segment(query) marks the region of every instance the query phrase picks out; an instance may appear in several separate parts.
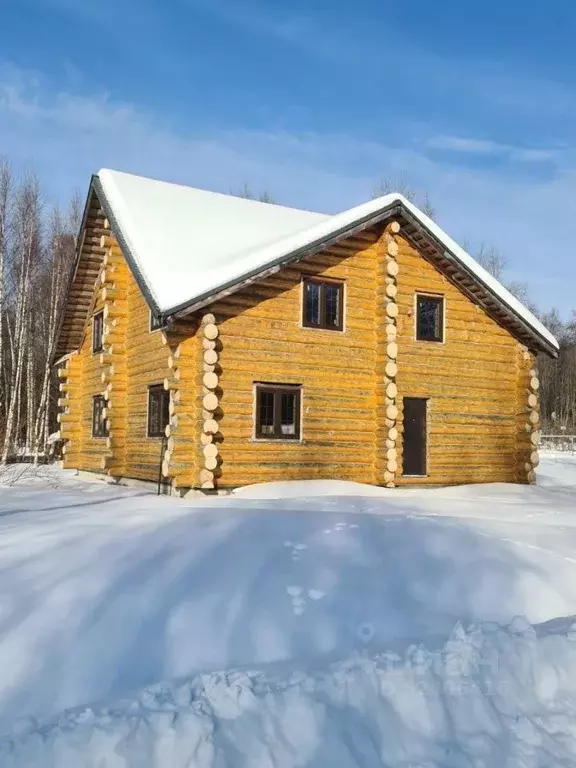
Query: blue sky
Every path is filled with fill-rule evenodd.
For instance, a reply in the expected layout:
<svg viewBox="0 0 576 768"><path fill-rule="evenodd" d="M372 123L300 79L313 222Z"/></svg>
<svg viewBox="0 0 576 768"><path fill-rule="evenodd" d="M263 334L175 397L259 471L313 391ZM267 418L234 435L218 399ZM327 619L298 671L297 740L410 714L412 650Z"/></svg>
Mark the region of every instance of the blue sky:
<svg viewBox="0 0 576 768"><path fill-rule="evenodd" d="M269 190L279 203L333 213L369 198L380 177L404 178L413 186L427 191L438 211L438 220L457 241L466 240L474 251L482 242L497 246L508 259L507 279L526 281L539 307L557 306L566 317L576 304L576 215L576 156L573 139L576 126L576 57L572 56L576 8L569 0L541 4L485 1L481 4L413 0L409 3L309 1L217 0L0 0L0 151L19 167L31 160L55 199L65 200L74 187L86 190L91 172L106 166L222 191L249 187Z"/></svg>

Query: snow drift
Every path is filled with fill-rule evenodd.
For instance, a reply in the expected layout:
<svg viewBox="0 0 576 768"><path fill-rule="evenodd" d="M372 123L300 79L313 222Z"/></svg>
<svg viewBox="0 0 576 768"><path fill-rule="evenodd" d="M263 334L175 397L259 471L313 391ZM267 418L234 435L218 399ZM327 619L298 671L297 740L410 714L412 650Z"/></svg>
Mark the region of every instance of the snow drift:
<svg viewBox="0 0 576 768"><path fill-rule="evenodd" d="M495 485L391 492L347 483L319 482L255 487L226 499L176 500L86 480L48 467L24 473L15 465L0 476L0 768L72 768L289 766L443 768L576 766L576 649L572 621L553 618L576 615L576 462L555 455L542 460L539 487Z"/></svg>
<svg viewBox="0 0 576 768"><path fill-rule="evenodd" d="M0 742L0 764L5 768L94 768L203 768L237 766L367 768L502 766L551 766L576 764L576 633L571 620L536 629L518 617L507 628L489 624L463 629L459 624L441 651L430 651L414 645L403 654L354 655L322 672L276 677L246 670L198 676L192 679L148 687L133 697L102 707L71 710L47 725L40 726L32 719L21 720L12 736Z"/></svg>

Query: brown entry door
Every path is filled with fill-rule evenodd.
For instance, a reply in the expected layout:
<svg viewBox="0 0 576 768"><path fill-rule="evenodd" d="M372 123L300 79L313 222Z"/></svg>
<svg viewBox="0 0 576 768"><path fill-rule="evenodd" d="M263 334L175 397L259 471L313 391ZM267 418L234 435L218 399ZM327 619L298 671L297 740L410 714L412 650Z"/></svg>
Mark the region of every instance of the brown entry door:
<svg viewBox="0 0 576 768"><path fill-rule="evenodd" d="M403 399L403 475L414 476L423 476L427 474L426 463L427 444L426 425L427 400L423 398L414 398L408 397Z"/></svg>

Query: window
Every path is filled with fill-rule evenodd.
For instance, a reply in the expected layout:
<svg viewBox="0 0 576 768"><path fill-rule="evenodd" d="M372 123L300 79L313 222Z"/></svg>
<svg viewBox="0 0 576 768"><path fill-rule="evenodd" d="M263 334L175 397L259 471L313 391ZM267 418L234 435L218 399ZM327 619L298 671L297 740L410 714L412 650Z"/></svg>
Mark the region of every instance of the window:
<svg viewBox="0 0 576 768"><path fill-rule="evenodd" d="M163 324L160 317L156 315L150 310L150 319L149 328L150 332L157 330L163 327Z"/></svg>
<svg viewBox="0 0 576 768"><path fill-rule="evenodd" d="M165 429L169 422L169 393L162 385L149 386L148 395L148 424L147 431L148 437L164 437L165 433Z"/></svg>
<svg viewBox="0 0 576 768"><path fill-rule="evenodd" d="M100 311L93 316L93 334L92 345L93 353L101 352L103 348L103 327L104 315L102 311Z"/></svg>
<svg viewBox="0 0 576 768"><path fill-rule="evenodd" d="M305 279L303 287L303 325L307 327L313 327L331 330L343 330L343 283L321 281L314 279Z"/></svg>
<svg viewBox="0 0 576 768"><path fill-rule="evenodd" d="M105 398L101 395L93 396L93 406L92 429L92 437L97 438L103 438L108 437L108 431L106 423L106 419L104 413L106 405Z"/></svg>
<svg viewBox="0 0 576 768"><path fill-rule="evenodd" d="M439 342L443 342L443 323L444 301L443 297L438 297L422 295L416 295L416 336L417 340Z"/></svg>
<svg viewBox="0 0 576 768"><path fill-rule="evenodd" d="M256 385L256 438L261 439L296 440L300 439L300 412L301 390L299 386L263 385Z"/></svg>

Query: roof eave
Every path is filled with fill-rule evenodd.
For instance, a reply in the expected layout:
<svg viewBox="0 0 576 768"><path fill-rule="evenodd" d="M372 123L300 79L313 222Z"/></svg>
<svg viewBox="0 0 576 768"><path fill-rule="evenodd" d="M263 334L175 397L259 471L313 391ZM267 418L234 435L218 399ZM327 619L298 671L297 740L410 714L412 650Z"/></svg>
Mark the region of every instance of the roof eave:
<svg viewBox="0 0 576 768"><path fill-rule="evenodd" d="M427 238L433 242L435 248L462 273L472 281L480 286L483 290L511 320L522 328L526 335L534 340L538 348L554 359L558 358L558 348L529 324L500 296L451 251L403 205L401 200L397 200L383 208L366 216L359 220L280 257L262 268L257 268L225 283L216 290L207 291L191 300L177 305L161 313L163 317L183 316L199 310L231 294L239 289L275 273L284 267L331 245L345 236L351 236L357 232L380 223L385 219L398 215L425 233Z"/></svg>
<svg viewBox="0 0 576 768"><path fill-rule="evenodd" d="M526 322L523 317L486 283L482 279L478 274L474 272L449 249L407 209L403 206L403 217L412 225L422 231L444 257L448 261L461 273L465 274L470 280L481 287L508 317L512 321L522 327L527 336L531 337L537 342L540 349L554 359L558 358L559 351L558 347L554 345L533 326Z"/></svg>
<svg viewBox="0 0 576 768"><path fill-rule="evenodd" d="M198 310L222 298L239 289L278 271L288 265L328 247L337 242L344 236L349 236L375 225L384 219L394 215L401 210L401 201L395 201L389 205L333 232L288 253L267 264L263 267L256 268L218 287L217 291L209 290L191 300L177 305L162 313L166 316L182 316Z"/></svg>
<svg viewBox="0 0 576 768"><path fill-rule="evenodd" d="M150 307L156 315L161 316L162 314L157 302L150 289L144 276L141 271L136 258L129 243L123 233L101 181L97 175L93 175L91 184L96 193L102 207L111 226L112 231L132 272L141 291Z"/></svg>
<svg viewBox="0 0 576 768"><path fill-rule="evenodd" d="M76 251L74 265L70 272L66 293L66 297L68 297L75 279L82 253L84 243L83 241L90 204L94 187L94 182L95 176L92 174L77 238L75 249ZM58 330L56 336L57 341L51 361L51 367L58 364L59 360L67 355L75 351L74 349L67 353L59 355L61 351L59 343L65 318L65 313L63 310L60 315Z"/></svg>

